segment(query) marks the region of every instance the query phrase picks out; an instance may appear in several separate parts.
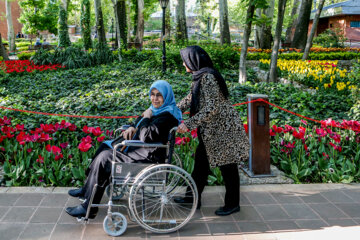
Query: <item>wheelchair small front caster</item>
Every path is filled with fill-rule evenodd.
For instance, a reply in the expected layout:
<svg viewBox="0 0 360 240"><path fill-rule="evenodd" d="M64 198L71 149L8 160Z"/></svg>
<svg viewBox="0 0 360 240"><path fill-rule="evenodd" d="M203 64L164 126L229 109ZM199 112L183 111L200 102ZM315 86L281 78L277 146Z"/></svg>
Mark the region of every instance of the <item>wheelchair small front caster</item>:
<svg viewBox="0 0 360 240"><path fill-rule="evenodd" d="M113 236L119 236L123 234L127 228L127 222L126 217L122 214L117 212L113 212L110 220L108 216L106 216L103 222L103 226L104 230L108 235Z"/></svg>

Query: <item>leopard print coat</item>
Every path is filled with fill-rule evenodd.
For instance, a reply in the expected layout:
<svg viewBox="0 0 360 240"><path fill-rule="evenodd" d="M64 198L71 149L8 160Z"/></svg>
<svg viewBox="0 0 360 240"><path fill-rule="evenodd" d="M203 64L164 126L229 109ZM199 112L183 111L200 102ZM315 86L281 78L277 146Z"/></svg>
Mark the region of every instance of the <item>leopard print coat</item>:
<svg viewBox="0 0 360 240"><path fill-rule="evenodd" d="M214 75L208 73L203 75L201 80L199 108L199 112L183 122L189 129L193 129L200 127L203 140L210 166L215 167L233 163L240 163L240 161L247 161L249 157L249 151L250 147L247 135L242 122L237 111L233 107L229 101L222 94L214 76ZM190 93L178 103L178 106L182 112L190 107L192 94Z"/></svg>

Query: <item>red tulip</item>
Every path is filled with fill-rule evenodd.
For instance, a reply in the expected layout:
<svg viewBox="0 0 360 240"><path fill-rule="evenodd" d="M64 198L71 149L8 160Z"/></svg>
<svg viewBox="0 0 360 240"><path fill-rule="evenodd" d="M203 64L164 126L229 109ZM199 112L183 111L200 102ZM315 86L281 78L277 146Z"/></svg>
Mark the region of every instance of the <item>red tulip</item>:
<svg viewBox="0 0 360 240"><path fill-rule="evenodd" d="M55 156L55 161L57 161L62 158L63 158L63 154L61 153L56 155Z"/></svg>
<svg viewBox="0 0 360 240"><path fill-rule="evenodd" d="M64 149L70 144L68 142L64 142L66 143L62 143L61 142L60 147Z"/></svg>
<svg viewBox="0 0 360 240"><path fill-rule="evenodd" d="M99 142L103 142L105 137L106 136L100 136L102 137L98 137L97 140Z"/></svg>
<svg viewBox="0 0 360 240"><path fill-rule="evenodd" d="M41 164L44 163L44 157L41 156L43 155L38 155L38 159L35 161Z"/></svg>
<svg viewBox="0 0 360 240"><path fill-rule="evenodd" d="M86 152L93 146L89 143L83 142L81 142L78 147L80 151L85 152Z"/></svg>
<svg viewBox="0 0 360 240"><path fill-rule="evenodd" d="M88 126L85 125L82 130L83 132L87 134L90 133L89 130Z"/></svg>
<svg viewBox="0 0 360 240"><path fill-rule="evenodd" d="M68 127L69 131L75 131L77 127L76 126L75 124L72 124Z"/></svg>
<svg viewBox="0 0 360 240"><path fill-rule="evenodd" d="M92 139L89 135L83 138L82 139L81 141L87 143L92 143Z"/></svg>
<svg viewBox="0 0 360 240"><path fill-rule="evenodd" d="M197 138L197 129L195 129L191 131L191 134L192 138L195 138L193 139Z"/></svg>
<svg viewBox="0 0 360 240"><path fill-rule="evenodd" d="M91 132L94 136L99 136L105 131L101 131L101 128L99 127L95 127L97 128L93 128L92 127Z"/></svg>

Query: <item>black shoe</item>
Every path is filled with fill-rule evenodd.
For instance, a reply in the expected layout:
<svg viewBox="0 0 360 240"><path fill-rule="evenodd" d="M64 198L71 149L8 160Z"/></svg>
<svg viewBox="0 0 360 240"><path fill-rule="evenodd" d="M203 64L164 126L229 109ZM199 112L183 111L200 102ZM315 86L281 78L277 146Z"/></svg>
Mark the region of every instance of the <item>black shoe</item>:
<svg viewBox="0 0 360 240"><path fill-rule="evenodd" d="M85 192L83 188L78 188L80 189L73 189L68 191L68 194L73 197L80 197L78 198L82 197L83 199L84 195L84 191Z"/></svg>
<svg viewBox="0 0 360 240"><path fill-rule="evenodd" d="M179 203L177 204L182 204L193 203L193 198L191 197L177 197L179 198L174 198L174 202ZM200 209L201 207L201 202L202 201L198 200L197 207L197 209Z"/></svg>
<svg viewBox="0 0 360 240"><path fill-rule="evenodd" d="M75 207L70 207L66 208L66 212L71 216L79 218L87 216L86 215L87 210L81 205L79 205ZM94 208L90 210L89 218L91 219L95 218L96 214L97 214L98 208Z"/></svg>
<svg viewBox="0 0 360 240"><path fill-rule="evenodd" d="M215 212L216 215L221 216L226 216L240 211L240 206L235 206L237 207L230 208L226 207L222 207L218 208Z"/></svg>

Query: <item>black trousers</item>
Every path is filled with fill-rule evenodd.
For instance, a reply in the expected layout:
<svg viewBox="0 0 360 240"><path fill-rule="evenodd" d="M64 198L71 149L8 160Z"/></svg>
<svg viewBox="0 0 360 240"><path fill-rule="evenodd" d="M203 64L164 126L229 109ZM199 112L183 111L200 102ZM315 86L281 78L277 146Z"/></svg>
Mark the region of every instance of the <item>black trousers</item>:
<svg viewBox="0 0 360 240"><path fill-rule="evenodd" d="M220 166L220 170L222 174L224 180L226 192L225 195L225 207L233 208L239 205L240 195L240 186L238 168L237 164L229 164ZM199 201L201 201L201 195L207 183L208 176L210 172L210 168L208 160L206 153L205 146L200 135L198 133L199 139L199 144L196 150L195 155L195 162L194 169L191 175L195 182L198 190L199 197Z"/></svg>

